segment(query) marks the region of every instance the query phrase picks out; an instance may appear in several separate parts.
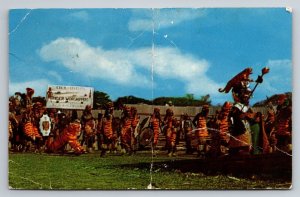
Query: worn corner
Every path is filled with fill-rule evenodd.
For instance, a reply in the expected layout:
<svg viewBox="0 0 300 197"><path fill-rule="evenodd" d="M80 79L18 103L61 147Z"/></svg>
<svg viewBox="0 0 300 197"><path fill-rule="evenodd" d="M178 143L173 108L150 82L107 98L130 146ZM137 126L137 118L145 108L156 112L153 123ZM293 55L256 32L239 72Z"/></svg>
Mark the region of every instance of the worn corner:
<svg viewBox="0 0 300 197"><path fill-rule="evenodd" d="M286 7L286 11L290 13L294 12L293 11L292 7Z"/></svg>

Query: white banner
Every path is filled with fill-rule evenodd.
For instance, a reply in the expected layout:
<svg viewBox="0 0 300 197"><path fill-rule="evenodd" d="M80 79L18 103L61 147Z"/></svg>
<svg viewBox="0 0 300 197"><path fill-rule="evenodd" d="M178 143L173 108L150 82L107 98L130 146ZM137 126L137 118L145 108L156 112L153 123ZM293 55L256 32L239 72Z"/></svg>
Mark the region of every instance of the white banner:
<svg viewBox="0 0 300 197"><path fill-rule="evenodd" d="M85 105L89 105L93 106L93 93L94 89L90 87L73 86L53 85L49 85L47 90L46 99L46 107L48 108L52 108L73 109L83 109L87 106Z"/></svg>

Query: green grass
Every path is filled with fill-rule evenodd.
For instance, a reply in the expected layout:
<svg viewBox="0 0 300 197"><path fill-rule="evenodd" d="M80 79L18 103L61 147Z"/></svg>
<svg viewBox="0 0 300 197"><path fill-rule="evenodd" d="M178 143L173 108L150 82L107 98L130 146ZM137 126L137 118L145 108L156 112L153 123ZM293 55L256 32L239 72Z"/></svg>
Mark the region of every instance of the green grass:
<svg viewBox="0 0 300 197"><path fill-rule="evenodd" d="M9 186L14 189L62 189L66 190L71 189L102 189L106 190L113 189L146 189L150 182L151 177L150 171L151 155L146 156L140 154L133 156L109 156L101 159L98 154L87 154L79 156L63 155L65 156L44 154L20 153L18 154L9 154ZM284 188L288 188L291 183L282 181L236 178L224 175L213 176L209 176L199 173L185 173L175 170L165 170L163 166L160 168L155 168L152 173L152 182L157 187L161 189L235 189ZM125 167L121 165L139 164L137 163L149 163L149 168ZM153 162L166 161L172 159L165 157L156 157Z"/></svg>

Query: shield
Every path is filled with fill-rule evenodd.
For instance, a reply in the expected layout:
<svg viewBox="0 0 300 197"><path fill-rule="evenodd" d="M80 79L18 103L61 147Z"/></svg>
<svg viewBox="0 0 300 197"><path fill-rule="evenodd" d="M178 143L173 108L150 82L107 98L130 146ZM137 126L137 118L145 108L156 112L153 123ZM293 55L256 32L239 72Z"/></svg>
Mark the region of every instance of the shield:
<svg viewBox="0 0 300 197"><path fill-rule="evenodd" d="M149 127L151 117L150 116L145 118L140 122L140 128L143 129L146 127Z"/></svg>
<svg viewBox="0 0 300 197"><path fill-rule="evenodd" d="M146 127L142 129L139 140L139 144L141 147L145 147L149 145L150 145L151 141L152 142L153 135L153 131L150 127Z"/></svg>
<svg viewBox="0 0 300 197"><path fill-rule="evenodd" d="M48 115L44 114L40 119L39 125L40 131L42 135L42 136L47 137L45 136L49 136L51 129L51 124L50 117Z"/></svg>
<svg viewBox="0 0 300 197"><path fill-rule="evenodd" d="M134 138L137 138L139 134L140 130L141 126L140 128L140 123L138 123L135 128L134 131Z"/></svg>

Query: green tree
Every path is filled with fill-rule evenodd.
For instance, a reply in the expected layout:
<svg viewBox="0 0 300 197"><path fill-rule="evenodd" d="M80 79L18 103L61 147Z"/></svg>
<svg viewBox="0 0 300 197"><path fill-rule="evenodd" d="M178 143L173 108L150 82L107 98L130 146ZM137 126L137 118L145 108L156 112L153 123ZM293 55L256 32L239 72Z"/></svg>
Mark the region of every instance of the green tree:
<svg viewBox="0 0 300 197"><path fill-rule="evenodd" d="M193 94L187 94L183 97L159 97L154 99L153 102L154 105L164 105L170 101L171 101L173 105L178 106L200 106L206 104L210 105L211 104L210 95L201 96L201 98L199 99L195 99Z"/></svg>
<svg viewBox="0 0 300 197"><path fill-rule="evenodd" d="M94 91L94 97L93 108L96 109L103 109L104 107L107 102L111 102L110 96L107 93L98 91Z"/></svg>
<svg viewBox="0 0 300 197"><path fill-rule="evenodd" d="M206 105L204 104L210 105L211 103L210 95L208 94L204 96L201 96L200 101L199 99L200 105Z"/></svg>
<svg viewBox="0 0 300 197"><path fill-rule="evenodd" d="M147 104L151 104L152 102L148 100L141 98L130 95L130 96L119 97L115 102L117 106L122 106L124 104L138 104L142 103Z"/></svg>
<svg viewBox="0 0 300 197"><path fill-rule="evenodd" d="M189 100L194 100L194 94L186 94L185 97Z"/></svg>

